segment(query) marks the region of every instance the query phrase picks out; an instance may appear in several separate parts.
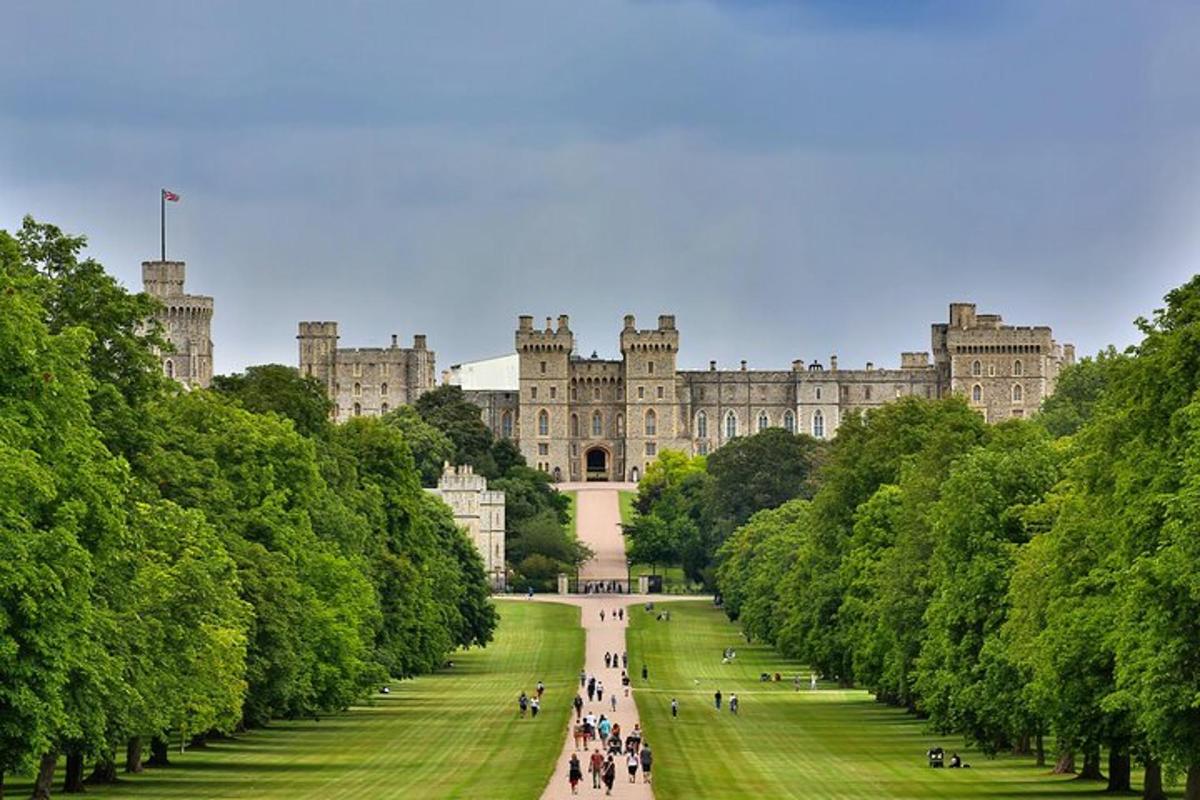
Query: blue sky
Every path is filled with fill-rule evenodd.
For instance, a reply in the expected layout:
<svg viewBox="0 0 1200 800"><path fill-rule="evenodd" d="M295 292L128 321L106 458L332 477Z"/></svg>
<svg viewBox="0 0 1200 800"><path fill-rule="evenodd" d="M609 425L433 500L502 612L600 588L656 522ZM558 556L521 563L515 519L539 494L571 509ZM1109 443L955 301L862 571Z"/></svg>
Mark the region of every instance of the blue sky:
<svg viewBox="0 0 1200 800"><path fill-rule="evenodd" d="M89 236L92 253L131 286L139 284L139 262L158 254L158 189L166 185L184 197L170 212L169 255L189 262L189 286L217 298L214 338L219 372L270 361L294 363L296 321L339 319L345 345L368 345L427 332L441 365L510 351L516 315L570 313L582 353L614 354L622 314L676 313L683 336L681 363L785 368L793 358L896 364L899 350L928 348L928 323L943 320L950 301L970 300L1019 324L1049 324L1084 353L1134 340L1133 317L1150 312L1200 261L1200 3L1130 1L844 3L706 0L367 3L73 2L8 2L0 29L0 227L15 227L25 212Z"/></svg>

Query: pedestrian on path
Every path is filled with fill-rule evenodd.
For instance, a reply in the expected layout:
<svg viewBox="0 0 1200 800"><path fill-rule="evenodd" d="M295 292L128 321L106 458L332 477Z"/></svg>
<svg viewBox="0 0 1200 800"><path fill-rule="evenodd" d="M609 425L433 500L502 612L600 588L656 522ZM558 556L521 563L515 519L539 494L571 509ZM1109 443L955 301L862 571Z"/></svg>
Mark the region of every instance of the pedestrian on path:
<svg viewBox="0 0 1200 800"><path fill-rule="evenodd" d="M604 757L598 748L590 756L590 764L589 769L591 773L593 781L593 788L597 789L601 788L601 781L604 764Z"/></svg>
<svg viewBox="0 0 1200 800"><path fill-rule="evenodd" d="M630 783L636 783L636 776L640 763L638 755L634 752L631 751L628 755L626 760Z"/></svg>
<svg viewBox="0 0 1200 800"><path fill-rule="evenodd" d="M611 732L612 727L611 723L606 717L602 715L598 724L598 729L602 746L607 746L607 742Z"/></svg>
<svg viewBox="0 0 1200 800"><path fill-rule="evenodd" d="M586 682L586 672L581 668L579 677L580 679L580 684L581 688L585 686Z"/></svg>
<svg viewBox="0 0 1200 800"><path fill-rule="evenodd" d="M814 670L811 674L810 690L816 690L818 685L818 680L817 675Z"/></svg>
<svg viewBox="0 0 1200 800"><path fill-rule="evenodd" d="M525 717L528 705L528 697L525 692L522 692L518 699L520 718L524 718Z"/></svg>
<svg viewBox="0 0 1200 800"><path fill-rule="evenodd" d="M596 687L597 697L597 701L601 703L603 699L604 687L602 681L597 681Z"/></svg>
<svg viewBox="0 0 1200 800"><path fill-rule="evenodd" d="M535 697L530 700L531 717L535 719L538 715L540 708L540 701Z"/></svg>
<svg viewBox="0 0 1200 800"><path fill-rule="evenodd" d="M576 718L577 721L581 719L583 704L583 700L581 695L577 695L573 702L574 708L575 708Z"/></svg>
<svg viewBox="0 0 1200 800"><path fill-rule="evenodd" d="M623 672L622 673L621 683L624 688L624 695L629 698L629 689L631 681L627 673Z"/></svg>
<svg viewBox="0 0 1200 800"><path fill-rule="evenodd" d="M736 694L731 694L729 704L729 708L730 712L734 715L738 715L739 705L739 701Z"/></svg>
<svg viewBox="0 0 1200 800"><path fill-rule="evenodd" d="M599 618L602 623L605 619L605 612L602 608L599 613Z"/></svg>
<svg viewBox="0 0 1200 800"><path fill-rule="evenodd" d="M678 701L676 698L672 698L671 703L671 710L672 718L677 718L678 714Z"/></svg>
<svg viewBox="0 0 1200 800"><path fill-rule="evenodd" d="M623 621L624 617L624 611L623 607L618 610L619 619Z"/></svg>
<svg viewBox="0 0 1200 800"><path fill-rule="evenodd" d="M616 766L613 757L610 755L604 763L602 775L602 780L606 789L606 795L611 795L616 776Z"/></svg>
<svg viewBox="0 0 1200 800"><path fill-rule="evenodd" d="M584 740L583 726L582 722L577 721L573 727L573 736L576 750L580 749L581 745L586 748L586 743Z"/></svg>
<svg viewBox="0 0 1200 800"><path fill-rule="evenodd" d="M587 684L588 701L593 703L595 695L596 683L595 678L589 677Z"/></svg>
<svg viewBox="0 0 1200 800"><path fill-rule="evenodd" d="M628 663L627 652L623 651L621 657L622 669L628 669Z"/></svg>
<svg viewBox="0 0 1200 800"><path fill-rule="evenodd" d="M719 711L721 709L722 693L718 688L714 695L715 708Z"/></svg>
<svg viewBox="0 0 1200 800"><path fill-rule="evenodd" d="M580 763L577 755L572 754L569 765L569 773L568 778L571 788L572 795L577 794L577 787L582 778L582 772Z"/></svg>
<svg viewBox="0 0 1200 800"><path fill-rule="evenodd" d="M651 773L653 757L649 743L644 743L641 748L639 753L644 784L651 782Z"/></svg>
<svg viewBox="0 0 1200 800"><path fill-rule="evenodd" d="M615 713L617 709L617 694L610 694L610 703L611 711Z"/></svg>
<svg viewBox="0 0 1200 800"><path fill-rule="evenodd" d="M641 671L643 681L648 680L648 668L646 664L643 664L642 669L642 673Z"/></svg>
<svg viewBox="0 0 1200 800"><path fill-rule="evenodd" d="M611 668L612 660L612 656L610 652L606 651L604 658L606 668Z"/></svg>
<svg viewBox="0 0 1200 800"><path fill-rule="evenodd" d="M640 749L642 740L642 733L639 723L635 723L634 728L630 735L633 742L633 749L635 752Z"/></svg>

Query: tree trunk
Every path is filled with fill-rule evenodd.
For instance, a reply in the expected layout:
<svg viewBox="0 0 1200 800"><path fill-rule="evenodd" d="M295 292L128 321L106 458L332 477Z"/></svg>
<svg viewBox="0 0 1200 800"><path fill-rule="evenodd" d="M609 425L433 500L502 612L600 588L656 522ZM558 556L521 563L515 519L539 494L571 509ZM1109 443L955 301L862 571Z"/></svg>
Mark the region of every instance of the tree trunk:
<svg viewBox="0 0 1200 800"><path fill-rule="evenodd" d="M139 773L143 771L144 767L142 761L142 741L141 737L136 736L130 738L127 743L125 770L126 773Z"/></svg>
<svg viewBox="0 0 1200 800"><path fill-rule="evenodd" d="M1077 779L1086 780L1105 780L1100 768L1100 754L1098 745L1090 745L1084 754L1084 763L1083 768Z"/></svg>
<svg viewBox="0 0 1200 800"><path fill-rule="evenodd" d="M83 781L84 762L82 750L76 748L70 748L66 756L66 766L62 791L68 794L85 792Z"/></svg>
<svg viewBox="0 0 1200 800"><path fill-rule="evenodd" d="M31 800L50 800L57 761L57 752L50 752L42 755L32 794Z"/></svg>
<svg viewBox="0 0 1200 800"><path fill-rule="evenodd" d="M1187 779L1184 800L1200 800L1200 765L1190 765L1187 769L1186 773Z"/></svg>
<svg viewBox="0 0 1200 800"><path fill-rule="evenodd" d="M1044 738L1042 734L1038 733L1035 740L1036 758L1036 766L1043 767L1046 765L1046 755L1044 743Z"/></svg>
<svg viewBox="0 0 1200 800"><path fill-rule="evenodd" d="M1073 750L1065 750L1060 752L1053 770L1053 774L1071 774L1076 771L1075 762L1075 756Z"/></svg>
<svg viewBox="0 0 1200 800"><path fill-rule="evenodd" d="M1145 761L1145 773L1142 800L1168 800L1163 788L1162 779L1162 767L1160 761L1148 756Z"/></svg>
<svg viewBox="0 0 1200 800"><path fill-rule="evenodd" d="M1126 792L1131 791L1131 758L1128 749L1124 747L1113 747L1109 753L1109 771L1108 782L1106 792Z"/></svg>
<svg viewBox="0 0 1200 800"><path fill-rule="evenodd" d="M1012 754L1018 756L1026 756L1031 754L1031 738L1028 733L1023 733L1017 738L1012 747Z"/></svg>
<svg viewBox="0 0 1200 800"><path fill-rule="evenodd" d="M92 784L113 784L117 782L117 769L115 759L115 753L110 751L105 756L98 760L90 776L86 779L85 783Z"/></svg>
<svg viewBox="0 0 1200 800"><path fill-rule="evenodd" d="M155 735L151 741L151 756L146 762L148 766L158 767L165 766L169 766L169 761L168 754L169 744L163 736Z"/></svg>

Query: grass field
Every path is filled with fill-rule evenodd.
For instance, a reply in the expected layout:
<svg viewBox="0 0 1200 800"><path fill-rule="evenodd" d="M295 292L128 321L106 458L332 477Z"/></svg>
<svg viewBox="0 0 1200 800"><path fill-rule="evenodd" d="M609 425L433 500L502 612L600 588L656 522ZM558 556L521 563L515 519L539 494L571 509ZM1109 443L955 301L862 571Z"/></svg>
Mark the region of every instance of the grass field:
<svg viewBox="0 0 1200 800"><path fill-rule="evenodd" d="M620 519L622 524L629 524L632 520L634 513L634 502L637 496L636 491L627 491L623 490L618 492Z"/></svg>
<svg viewBox="0 0 1200 800"><path fill-rule="evenodd" d="M567 512L568 513L567 532L573 538L578 539L577 526L577 518L578 496L577 490L564 492L569 501Z"/></svg>
<svg viewBox="0 0 1200 800"><path fill-rule="evenodd" d="M901 711L876 704L866 692L840 690L823 684L818 691L796 691L788 679L803 669L766 647L747 645L733 625L707 601L671 603L671 620L664 623L634 607L627 646L632 663L648 665L650 682L636 694L645 735L655 754L655 793L657 800L692 798L805 798L809 800L912 800L978 798L1046 800L1102 793L1103 784L1053 776L1026 758L989 759L964 747L957 737L930 735L919 721ZM930 769L925 764L925 751L935 743L964 757L971 770ZM782 683L759 683L759 674L779 671L786 677ZM738 694L742 710L736 718L726 708L729 694ZM733 664L721 664L721 652L730 645L738 652ZM713 693L719 687L725 697L720 714L713 709ZM680 717L672 721L669 702L673 696L680 700Z"/></svg>
<svg viewBox="0 0 1200 800"><path fill-rule="evenodd" d="M506 601L499 604L501 623L496 641L486 648L456 654L453 668L438 674L393 684L391 695L379 695L376 704L312 722L281 723L180 755L172 753L173 766L129 778L114 787L89 787L88 798L175 798L254 798L258 800L416 798L538 798L549 779L560 751L583 654L584 635L579 622L579 609L565 605ZM536 721L517 719L516 698L522 689L532 692L539 677L548 684L543 710ZM17 781L7 787L11 797L29 796L29 783Z"/></svg>

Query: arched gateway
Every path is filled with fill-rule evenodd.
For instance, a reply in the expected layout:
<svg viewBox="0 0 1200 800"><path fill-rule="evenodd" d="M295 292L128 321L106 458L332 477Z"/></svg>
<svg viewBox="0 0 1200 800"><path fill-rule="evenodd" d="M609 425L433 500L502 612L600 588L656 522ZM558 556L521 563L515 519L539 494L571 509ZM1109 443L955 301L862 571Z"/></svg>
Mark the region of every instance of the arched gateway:
<svg viewBox="0 0 1200 800"><path fill-rule="evenodd" d="M610 477L609 470L610 460L608 451L602 447L593 447L584 453L584 472L586 481L608 481Z"/></svg>

